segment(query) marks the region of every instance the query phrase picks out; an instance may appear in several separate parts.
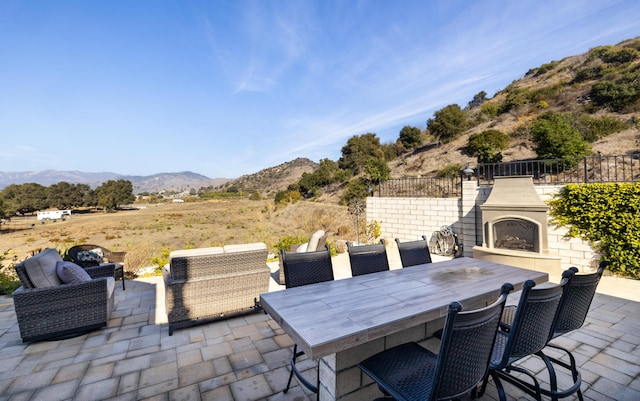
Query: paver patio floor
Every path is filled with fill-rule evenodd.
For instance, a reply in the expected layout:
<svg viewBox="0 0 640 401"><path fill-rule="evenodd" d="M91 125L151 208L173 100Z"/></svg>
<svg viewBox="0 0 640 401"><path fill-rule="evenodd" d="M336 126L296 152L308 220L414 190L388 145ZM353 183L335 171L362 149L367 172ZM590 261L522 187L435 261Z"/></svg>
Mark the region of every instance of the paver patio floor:
<svg viewBox="0 0 640 401"><path fill-rule="evenodd" d="M108 327L72 339L25 344L21 340L11 297L0 297L0 400L227 400L244 401L267 400L315 400L316 396L302 389L294 379L294 386L287 395L282 393L288 377L292 341L268 315L258 313L179 330L169 337L164 310L163 285L160 277L128 281L126 292L116 285L116 302ZM617 281L604 280L601 292L596 295L586 323L582 329L555 340L573 351L578 361L583 379L583 392L586 400L640 400L640 292L637 285L624 286ZM543 371L543 366L539 360L531 358L523 364L535 372ZM529 399L510 385L506 384L507 393L514 399ZM491 383L484 400L497 400L495 388ZM312 378L314 364L310 361L307 365ZM282 288L273 280L271 291Z"/></svg>

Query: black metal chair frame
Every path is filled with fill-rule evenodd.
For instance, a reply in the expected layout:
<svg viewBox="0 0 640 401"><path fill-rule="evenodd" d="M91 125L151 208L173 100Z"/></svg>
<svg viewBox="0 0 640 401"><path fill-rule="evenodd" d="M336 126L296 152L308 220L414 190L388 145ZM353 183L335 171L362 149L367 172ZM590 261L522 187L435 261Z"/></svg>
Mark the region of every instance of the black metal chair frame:
<svg viewBox="0 0 640 401"><path fill-rule="evenodd" d="M428 263L432 263L428 242L426 236L423 235L421 240L401 242L398 238L394 238L397 244L400 257L403 268Z"/></svg>
<svg viewBox="0 0 640 401"><path fill-rule="evenodd" d="M385 350L367 359L359 364L359 368L376 382L383 393L399 401L417 401L455 398L468 393L473 393L486 376L493 347L498 329L500 318L508 294L514 287L506 282L501 289L501 295L493 304L480 309L462 312L462 306L456 302L450 304L445 322L439 351L437 355L415 343L408 343ZM386 397L379 400L390 399Z"/></svg>
<svg viewBox="0 0 640 401"><path fill-rule="evenodd" d="M513 364L527 356L537 354L546 346L553 331L558 310L564 290L573 275L572 271L560 284L534 288L536 284L531 279L525 282L512 322L507 331L499 330L497 336L489 369L489 373L484 380L479 395L483 395L490 375L493 379L501 401L506 401L506 395L501 380L508 382L532 396L537 400L541 400L544 391L535 375L522 367ZM511 374L512 371L522 373L530 378L531 382ZM571 391L576 392L575 383ZM577 385L578 389L581 381L579 380Z"/></svg>
<svg viewBox="0 0 640 401"><path fill-rule="evenodd" d="M564 291L551 338L556 338L571 331L581 328L585 321L598 284L604 271L611 262L602 260L597 271L589 274L575 274L570 281ZM559 392L557 388L557 381L554 364L558 365L570 371L574 383L581 383L581 376L577 368L575 358L569 350L553 343L548 343L547 346L566 353L569 359L569 364L557 358L546 355L542 350L537 355L541 357L549 371L550 381L550 392L546 393L543 388L543 394L550 396L553 401L563 397L565 392ZM579 384L576 391L580 401L584 399ZM571 271L578 273L578 268L572 267Z"/></svg>
<svg viewBox="0 0 640 401"><path fill-rule="evenodd" d="M389 265L387 256L385 243L383 239L381 239L380 244L366 245L361 245L355 246L348 242L347 245L349 256L351 272L353 277L366 274L389 270Z"/></svg>
<svg viewBox="0 0 640 401"><path fill-rule="evenodd" d="M323 250L308 252L297 252L289 253L283 250L281 252L282 264L284 271L286 288L290 288L333 280L334 278L332 263L329 245L327 244ZM319 368L315 385L303 376L297 367L297 359L304 355L304 351L298 351L298 347L295 343L291 360L291 369L287 385L283 392L287 394L294 374L301 384L313 392L318 394L319 384Z"/></svg>

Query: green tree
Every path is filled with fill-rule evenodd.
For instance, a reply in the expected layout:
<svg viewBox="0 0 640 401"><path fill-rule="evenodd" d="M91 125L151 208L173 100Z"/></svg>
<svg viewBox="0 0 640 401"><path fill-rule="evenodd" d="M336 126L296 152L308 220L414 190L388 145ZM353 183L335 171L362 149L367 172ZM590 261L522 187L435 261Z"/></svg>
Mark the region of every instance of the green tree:
<svg viewBox="0 0 640 401"><path fill-rule="evenodd" d="M359 136L354 136L350 138L342 149L342 156L338 161L338 166L342 169L349 170L356 174L360 174L371 157L385 160L384 159L384 153L381 147L379 138L373 133L369 133Z"/></svg>
<svg viewBox="0 0 640 401"><path fill-rule="evenodd" d="M483 104L487 99L486 97L487 93L485 91L481 91L475 95L474 96L472 100L468 102L466 109L471 109L476 108Z"/></svg>
<svg viewBox="0 0 640 401"><path fill-rule="evenodd" d="M398 140L396 143L386 143L381 145L382 150L386 161L390 161L396 159L399 155L403 153L404 147Z"/></svg>
<svg viewBox="0 0 640 401"><path fill-rule="evenodd" d="M387 164L383 159L375 158L371 157L368 161L364 168L365 172L369 177L370 181L374 183L378 183L381 181L389 179L391 170Z"/></svg>
<svg viewBox="0 0 640 401"><path fill-rule="evenodd" d="M68 209L85 205L85 196L86 192L90 188L85 184L71 184L63 181L52 185L47 188L47 194L49 205L61 209Z"/></svg>
<svg viewBox="0 0 640 401"><path fill-rule="evenodd" d="M447 106L440 110L434 113L434 118L427 121L427 128L432 135L439 140L445 143L449 142L453 140L465 131L468 125L468 120L464 111L457 104L453 104Z"/></svg>
<svg viewBox="0 0 640 401"><path fill-rule="evenodd" d="M421 133L420 129L416 127L404 126L400 132L398 141L407 149L412 149L416 148L420 146L422 142Z"/></svg>
<svg viewBox="0 0 640 401"><path fill-rule="evenodd" d="M368 193L367 189L370 183L368 179L364 177L360 177L353 179L348 183L342 196L341 201L345 206L353 199L363 199L367 197Z"/></svg>
<svg viewBox="0 0 640 401"><path fill-rule="evenodd" d="M3 188L2 195L5 205L5 209L9 215L13 215L17 212L23 214L32 213L38 210L47 209L49 206L47 198L47 188L37 183L26 183L24 184L13 184Z"/></svg>
<svg viewBox="0 0 640 401"><path fill-rule="evenodd" d="M502 151L508 148L510 140L509 136L498 130L493 129L470 135L466 148L468 153L473 156L476 157L479 163L494 163L502 161Z"/></svg>
<svg viewBox="0 0 640 401"><path fill-rule="evenodd" d="M321 187L326 186L335 182L339 179L341 171L336 162L326 158L321 160L320 160L318 168L312 173L303 173L296 189L299 190L302 195L308 197L317 195Z"/></svg>
<svg viewBox="0 0 640 401"><path fill-rule="evenodd" d="M132 193L133 189L132 181L120 179L122 180L109 180L98 187L95 191L97 196L98 204L106 210L116 210L122 205L131 203L136 199Z"/></svg>
<svg viewBox="0 0 640 401"><path fill-rule="evenodd" d="M535 144L535 149L538 159L574 159L589 155L591 151L590 144L584 140L579 131L568 122L562 115L552 112L548 112L534 119L531 128L532 137Z"/></svg>

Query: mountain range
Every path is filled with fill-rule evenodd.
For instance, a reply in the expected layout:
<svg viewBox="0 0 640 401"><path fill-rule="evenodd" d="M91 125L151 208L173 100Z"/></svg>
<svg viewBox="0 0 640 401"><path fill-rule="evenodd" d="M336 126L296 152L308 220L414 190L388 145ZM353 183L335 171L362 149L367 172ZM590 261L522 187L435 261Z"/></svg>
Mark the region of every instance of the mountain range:
<svg viewBox="0 0 640 401"><path fill-rule="evenodd" d="M0 190L9 185L14 184L37 183L46 187L63 181L72 184L82 183L94 188L109 180L118 180L122 179L131 181L133 185L133 194L145 192L155 193L163 191L173 191L180 192L203 187L215 187L230 181L226 178L209 178L203 175L188 171L175 173L162 173L146 176L123 175L109 172L91 173L92 172L70 171L46 170L42 171L10 172L0 172Z"/></svg>

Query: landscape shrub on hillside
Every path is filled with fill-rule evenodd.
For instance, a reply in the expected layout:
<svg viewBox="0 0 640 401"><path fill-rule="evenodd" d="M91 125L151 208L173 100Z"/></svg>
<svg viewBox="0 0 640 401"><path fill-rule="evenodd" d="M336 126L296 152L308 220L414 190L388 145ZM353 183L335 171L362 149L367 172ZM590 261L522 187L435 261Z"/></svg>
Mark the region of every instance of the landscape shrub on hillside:
<svg viewBox="0 0 640 401"><path fill-rule="evenodd" d="M535 144L535 149L538 159L546 160L546 159L576 159L591 154L591 149L590 144L585 140L577 129L568 123L566 119L560 114L551 112L547 112L534 120L531 126L531 130L532 138ZM571 167L572 161L568 160L566 167Z"/></svg>
<svg viewBox="0 0 640 401"><path fill-rule="evenodd" d="M507 149L510 141L510 137L499 130L491 129L493 130L486 130L480 133L473 134L469 137L466 149L469 154L477 158L478 163L496 163L502 161L502 156L501 151Z"/></svg>
<svg viewBox="0 0 640 401"><path fill-rule="evenodd" d="M434 113L434 118L427 120L427 128L429 131L435 138L444 143L450 142L463 133L468 128L468 121L466 113L456 104L451 104L439 110Z"/></svg>

